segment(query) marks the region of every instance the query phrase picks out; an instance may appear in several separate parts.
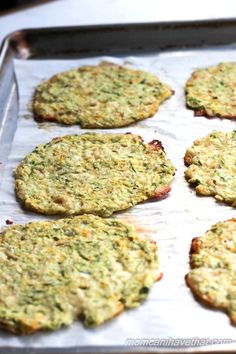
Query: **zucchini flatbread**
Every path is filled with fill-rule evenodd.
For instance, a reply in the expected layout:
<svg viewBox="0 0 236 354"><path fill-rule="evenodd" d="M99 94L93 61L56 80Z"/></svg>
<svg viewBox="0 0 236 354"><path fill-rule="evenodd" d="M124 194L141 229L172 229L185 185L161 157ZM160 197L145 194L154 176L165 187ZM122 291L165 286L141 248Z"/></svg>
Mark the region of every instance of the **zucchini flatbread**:
<svg viewBox="0 0 236 354"><path fill-rule="evenodd" d="M236 62L224 62L226 63L221 63L215 66L197 70L193 72L185 87L187 107L192 108L195 112L195 116L205 116L209 118L214 117L219 117L223 118L236 119Z"/></svg>
<svg viewBox="0 0 236 354"><path fill-rule="evenodd" d="M77 217L44 222L32 222L25 225L8 226L0 235L0 327L9 331L22 334L31 333L42 329L53 330L69 325L76 319L81 318L86 326L94 326L99 325L117 315L126 308L135 308L146 298L151 286L161 275L158 268L157 248L155 242L141 238L129 224L112 219L104 219L89 214Z"/></svg>
<svg viewBox="0 0 236 354"><path fill-rule="evenodd" d="M157 111L161 103L171 96L173 93L169 86L163 83L155 76L147 72L132 69L106 62L103 62L96 66L85 66L65 72L56 75L39 85L36 90L33 103L33 108L36 119L41 121L48 120L70 125L79 123L82 128L113 128L125 126L140 120L153 116Z"/></svg>
<svg viewBox="0 0 236 354"><path fill-rule="evenodd" d="M233 324L236 325L236 219L232 219L226 221L220 222L215 225L201 237L193 238L190 256L190 264L192 268L186 277L187 283L195 295L206 304L215 308L221 309L227 312Z"/></svg>
<svg viewBox="0 0 236 354"><path fill-rule="evenodd" d="M196 140L191 148L189 148L186 152L184 160L186 165L189 166L185 172L185 176L188 182L195 187L196 193L206 196L214 196L218 201L225 202L233 207L236 207L236 131L228 132L214 131L203 138Z"/></svg>
<svg viewBox="0 0 236 354"><path fill-rule="evenodd" d="M146 145L139 136L130 134L102 134L89 133L81 135L73 135L56 138L47 144L40 145L20 163L16 171L16 195L26 208L47 215L59 214L64 215L75 215L89 213L101 216L110 216L116 211L127 209L140 202L152 198L160 198L169 192L175 169L167 158L159 141L154 141Z"/></svg>

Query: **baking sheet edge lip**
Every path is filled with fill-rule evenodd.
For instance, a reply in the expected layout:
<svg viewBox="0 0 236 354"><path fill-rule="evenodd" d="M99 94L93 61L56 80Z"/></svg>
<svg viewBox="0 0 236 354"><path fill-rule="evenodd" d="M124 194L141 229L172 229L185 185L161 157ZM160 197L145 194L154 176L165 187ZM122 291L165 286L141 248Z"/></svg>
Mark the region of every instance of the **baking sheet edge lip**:
<svg viewBox="0 0 236 354"><path fill-rule="evenodd" d="M146 354L151 353L155 354L180 353L229 353L235 353L236 346L234 342L234 347L232 344L228 345L223 345L219 347L218 345L200 346L196 347L192 346L188 347L154 347L142 346L132 347L124 345L125 346L101 346L61 347L55 348L57 347L40 348L42 347L21 347L0 347L0 354L65 354Z"/></svg>
<svg viewBox="0 0 236 354"><path fill-rule="evenodd" d="M225 352L226 349L228 353L235 352L236 345L233 349L233 345L227 346L222 345L222 347L209 346L199 347L183 347L179 348L157 347L135 347L131 348L125 345L123 346L88 346L84 347L62 348L40 348L28 347L30 348L22 347L0 347L0 354L38 354L57 354L64 353L71 354L75 354L102 353L166 353L171 352L169 353L177 352L175 353L190 352L210 352L213 348L217 352ZM7 36L4 41L1 47L0 58L0 69L3 64L4 58L8 51L10 38L16 33L20 33L22 31L15 31ZM69 29L81 29L102 28L125 26L132 26L139 25L141 26L147 23L141 23L135 24L104 25L84 26L80 26L66 27ZM234 19L229 19L217 22L219 20L202 20L200 22L205 24L214 23L217 25L217 23L222 24L225 22L234 24L236 27L236 18ZM181 21L179 22L164 22L164 24L168 24L171 26L175 24L185 24L196 23L193 21ZM62 29L62 27L49 27L38 30L45 30L45 34L49 30L58 29ZM37 32L38 28L33 28L31 29L26 29L22 30L23 32L32 31ZM146 25L156 25L161 26L163 22L161 23L149 23Z"/></svg>
<svg viewBox="0 0 236 354"><path fill-rule="evenodd" d="M2 68L4 60L8 51L9 47L9 42L11 34L9 35L4 39L0 48L0 69Z"/></svg>
<svg viewBox="0 0 236 354"><path fill-rule="evenodd" d="M155 22L138 22L109 24L94 24L90 25L70 26L43 27L23 28L14 31L5 36L1 44L0 49L0 59L5 48L10 48L15 52L14 48L12 48L11 43L12 39L16 40L17 36L23 36L29 33L46 32L44 33L56 31L54 32L77 30L83 31L110 30L110 31L125 28L131 28L142 29L146 28L149 29L153 27L165 28L170 27L174 27L189 26L194 27L213 26L236 25L236 16L231 18L202 19L196 20L167 21Z"/></svg>

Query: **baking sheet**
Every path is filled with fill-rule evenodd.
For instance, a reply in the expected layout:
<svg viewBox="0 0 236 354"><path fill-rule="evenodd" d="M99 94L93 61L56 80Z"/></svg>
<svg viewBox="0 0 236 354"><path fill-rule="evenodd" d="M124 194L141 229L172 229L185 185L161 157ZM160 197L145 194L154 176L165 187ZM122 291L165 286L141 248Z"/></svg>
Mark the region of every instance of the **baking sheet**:
<svg viewBox="0 0 236 354"><path fill-rule="evenodd" d="M209 120L203 117L193 117L193 111L185 109L183 86L192 71L197 68L216 64L221 61L236 61L235 46L224 46L209 49L160 52L142 56L89 58L77 60L26 60L14 60L20 95L20 109L17 130L14 139L10 156L5 171L0 193L0 226L5 226L5 220L9 219L16 223L23 223L34 220L50 219L42 216L23 210L15 199L13 171L24 156L32 151L37 144L50 141L53 137L86 132L92 130L83 130L76 126L67 127L51 123L36 123L32 118L30 105L35 86L57 72L87 64L96 64L105 59L120 64L125 64L133 68L144 69L157 75L175 90L175 95L165 103L154 117L125 128L107 131L117 133L130 132L140 134L146 142L156 139L161 140L169 157L177 168L175 179L172 185L172 189L167 198L161 201L142 203L129 210L115 215L117 218L125 220L135 225L141 234L158 241L161 266L164 276L162 280L154 285L146 302L137 309L126 311L116 318L95 329L85 329L80 322L52 333L44 332L28 336L20 337L0 332L0 346L42 348L64 348L88 346L127 346L127 339L168 339L197 338L206 339L236 340L236 328L230 325L228 316L219 311L215 311L203 306L195 300L185 283L184 276L189 271L188 260L189 249L192 238L201 235L215 223L235 216L235 210L208 197L197 197L194 190L190 188L183 176L184 170L183 158L186 148L192 145L193 140L204 136L215 129L227 131L235 128L235 122L227 120L213 119ZM174 343L170 341L169 346L173 347Z"/></svg>

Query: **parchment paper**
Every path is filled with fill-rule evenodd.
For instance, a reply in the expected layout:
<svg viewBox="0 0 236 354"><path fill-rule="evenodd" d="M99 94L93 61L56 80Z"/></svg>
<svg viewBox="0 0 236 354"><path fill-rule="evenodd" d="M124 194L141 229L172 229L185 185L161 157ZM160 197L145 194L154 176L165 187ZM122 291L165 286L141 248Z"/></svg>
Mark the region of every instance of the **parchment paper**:
<svg viewBox="0 0 236 354"><path fill-rule="evenodd" d="M155 74L175 90L175 95L163 104L155 116L123 129L114 129L116 133L126 132L139 133L147 142L153 139L161 140L168 156L177 168L175 179L172 185L172 190L166 199L159 201L142 203L125 212L116 214L115 217L125 220L135 225L142 234L158 241L161 266L164 276L162 280L154 285L146 302L137 309L126 311L116 318L95 329L85 329L79 321L71 326L51 333L43 332L28 336L17 336L0 332L0 346L33 347L68 347L90 345L125 345L128 338L222 338L230 338L236 341L236 329L229 322L228 316L222 312L213 310L203 306L194 299L191 292L186 285L184 277L189 270L188 255L192 238L203 234L213 224L236 216L236 211L229 206L218 203L211 197L197 197L195 191L190 188L183 175L185 169L183 159L186 149L192 145L194 139L202 137L215 129L227 131L235 129L235 122L229 120L211 119L193 116L193 111L185 109L185 104L183 86L193 69L216 64L221 61L236 61L236 53L234 48L226 46L202 50L171 51L142 56L113 58L109 57L62 61L58 60L27 61L15 60L15 66L20 94L20 110L17 129L8 163L6 167L0 195L0 225L4 227L6 218L18 223L50 218L23 210L15 198L13 171L26 154L30 153L37 144L50 141L53 137L86 132L76 125L69 127L51 123L37 123L33 120L30 105L35 86L55 73L86 64L95 64L105 59L114 62L149 71Z"/></svg>

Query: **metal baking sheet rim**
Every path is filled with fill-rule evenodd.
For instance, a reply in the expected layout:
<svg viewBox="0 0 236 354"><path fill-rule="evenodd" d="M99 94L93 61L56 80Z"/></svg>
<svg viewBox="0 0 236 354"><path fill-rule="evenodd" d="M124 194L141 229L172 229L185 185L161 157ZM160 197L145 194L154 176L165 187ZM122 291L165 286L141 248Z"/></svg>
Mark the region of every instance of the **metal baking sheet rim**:
<svg viewBox="0 0 236 354"><path fill-rule="evenodd" d="M159 348L151 347L145 347L109 346L106 347L102 346L97 346L65 348L46 348L42 349L33 347L24 348L4 347L0 347L0 353L18 354L54 354L74 354L81 353L79 354L96 353L145 353L176 353L189 352L193 353L202 352L206 353L211 352L235 352L235 347L233 343L228 345L214 345L195 347L158 347ZM2 69L6 55L14 57L14 53L10 45L11 40L17 35L22 32L27 32L28 29L17 31L8 35L5 39L1 47L0 60L0 71ZM85 26L77 27L78 30L88 29L97 27L103 28L114 27L111 25L102 25L100 26ZM226 23L232 23L236 26L236 19L230 19L228 20L219 20L219 24ZM203 20L198 22L199 26L210 23L213 23L217 24L218 20L208 21ZM166 23L163 22L164 26L169 25L169 26L173 25L186 24L191 25L191 22ZM47 32L56 29L52 28L45 28L40 30ZM128 24L129 26L146 25L144 24ZM117 27L125 27L126 24L116 25ZM37 32L36 28L29 30L32 31ZM163 25L158 23L157 26ZM155 25L154 23L149 25ZM0 118L0 124L1 122L1 117Z"/></svg>
<svg viewBox="0 0 236 354"><path fill-rule="evenodd" d="M178 348L162 348L158 347L158 349L146 347L132 348L128 348L121 346L108 347L104 348L103 346L90 347L86 347L74 348L62 349L64 348L46 348L42 349L38 348L16 348L4 347L0 348L0 354L106 354L104 353L111 354L147 354L151 353L156 354L156 353L161 354L184 353L189 353L193 354L202 353L235 353L235 349L225 346L219 349L219 346L205 346L193 348L186 348L182 347Z"/></svg>
<svg viewBox="0 0 236 354"><path fill-rule="evenodd" d="M177 48L181 46L202 46L209 45L209 39L218 44L223 43L227 35L229 43L235 39L229 28L234 27L236 30L236 18L223 19L219 18L213 20L179 21L165 22L135 23L105 24L61 27L46 27L19 29L7 35L0 46L0 56L4 49L10 48L13 54L17 54L20 59L29 59L35 54L36 56L40 53L34 53L30 52L28 46L28 40L27 35L32 36L40 34L42 38L46 35L54 35L71 34L76 33L84 36L91 34L94 36L97 32L104 35L108 34L113 36L117 34L120 36L120 34L138 31L139 35L154 31L160 31L161 35L153 43L153 38L149 38L146 34L146 44L144 41L146 50L151 50L164 47L168 49L173 48ZM117 51L121 50L123 52L124 46L128 44L129 52L137 50L144 51L144 45L139 45L142 39L131 37L127 38L123 37L121 46L116 48ZM205 37L199 39L198 35L189 38L188 43L186 43L186 29L205 31ZM95 55L100 55L105 50L109 50L109 46L99 50L104 43L93 43L97 46ZM90 56L93 51L88 44L85 49L79 51L80 55L85 54ZM112 46L114 51L116 44L113 40L107 42ZM169 31L175 31L174 35L163 37ZM67 44L70 48L74 39L71 37ZM67 52L65 50L64 54L70 56L71 50ZM41 43L37 43L41 51L42 49ZM226 36L222 31L226 30ZM51 51L54 48L49 47ZM151 47L148 43L152 43ZM180 37L177 36L180 32ZM74 52L74 47L71 48ZM46 38L47 41L51 40ZM130 41L132 39L132 45Z"/></svg>

